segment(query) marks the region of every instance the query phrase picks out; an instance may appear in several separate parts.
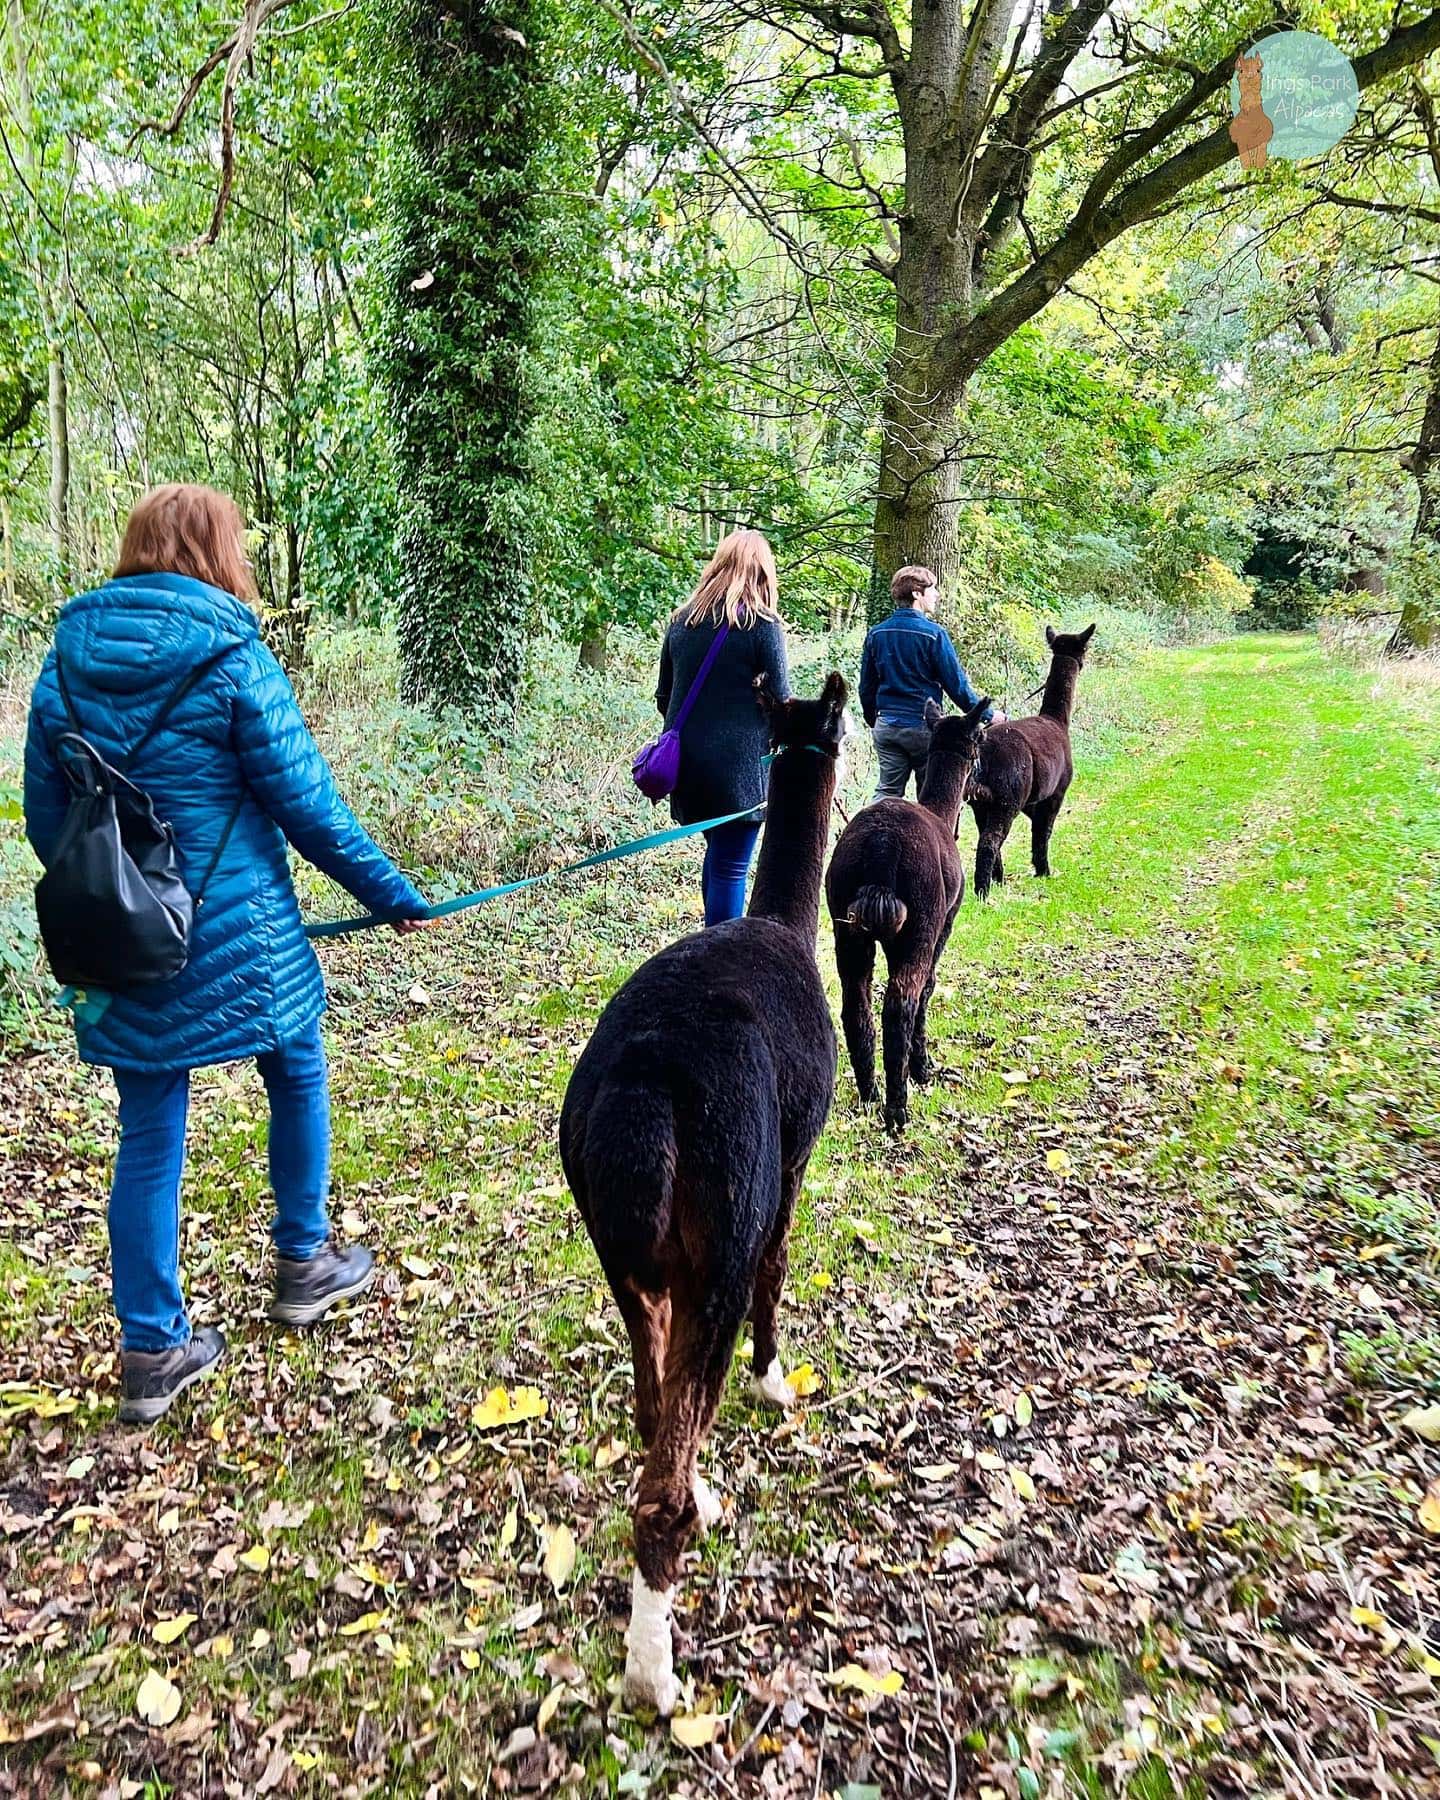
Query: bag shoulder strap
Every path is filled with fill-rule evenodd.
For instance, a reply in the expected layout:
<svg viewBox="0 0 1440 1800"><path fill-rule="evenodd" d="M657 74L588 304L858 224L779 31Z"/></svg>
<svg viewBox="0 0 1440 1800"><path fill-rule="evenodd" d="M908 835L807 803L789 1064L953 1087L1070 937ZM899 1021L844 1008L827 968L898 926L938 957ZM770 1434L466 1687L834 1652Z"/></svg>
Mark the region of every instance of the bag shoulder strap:
<svg viewBox="0 0 1440 1800"><path fill-rule="evenodd" d="M720 628L707 651L699 669L688 690L678 712L672 729L678 733L683 727L730 631L730 624L727 620Z"/></svg>
<svg viewBox="0 0 1440 1800"><path fill-rule="evenodd" d="M116 763L122 771L128 769L153 739L188 693L209 673L241 646L233 643L208 657L185 673L165 697L136 742ZM55 658L57 683L65 710L76 733L83 736L84 730L66 677L63 660L57 650Z"/></svg>

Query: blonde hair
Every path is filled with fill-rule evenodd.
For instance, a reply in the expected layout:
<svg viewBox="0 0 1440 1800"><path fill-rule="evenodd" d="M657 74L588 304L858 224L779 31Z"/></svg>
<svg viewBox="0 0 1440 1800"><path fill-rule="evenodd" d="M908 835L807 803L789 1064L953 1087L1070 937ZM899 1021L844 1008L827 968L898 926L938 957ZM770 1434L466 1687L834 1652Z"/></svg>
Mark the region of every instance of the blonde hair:
<svg viewBox="0 0 1440 1800"><path fill-rule="evenodd" d="M243 517L234 499L204 485L168 484L154 489L142 498L129 516L114 574L118 577L136 574L166 572L190 576L242 599L253 600L255 589L245 551Z"/></svg>
<svg viewBox="0 0 1440 1800"><path fill-rule="evenodd" d="M720 622L722 617L732 627L747 627L762 619L779 621L778 580L772 548L763 534L753 529L738 529L718 543L692 595L675 615L690 625Z"/></svg>

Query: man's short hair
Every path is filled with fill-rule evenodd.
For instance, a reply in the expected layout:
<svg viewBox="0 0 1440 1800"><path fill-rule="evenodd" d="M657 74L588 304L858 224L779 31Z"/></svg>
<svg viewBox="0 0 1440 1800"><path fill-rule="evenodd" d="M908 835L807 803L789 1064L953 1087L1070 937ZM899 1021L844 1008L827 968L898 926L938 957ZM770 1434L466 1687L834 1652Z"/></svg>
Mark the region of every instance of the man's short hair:
<svg viewBox="0 0 1440 1800"><path fill-rule="evenodd" d="M895 605L912 605L917 596L930 587L938 585L937 578L933 570L917 565L909 565L898 570L892 578L890 586L892 601Z"/></svg>

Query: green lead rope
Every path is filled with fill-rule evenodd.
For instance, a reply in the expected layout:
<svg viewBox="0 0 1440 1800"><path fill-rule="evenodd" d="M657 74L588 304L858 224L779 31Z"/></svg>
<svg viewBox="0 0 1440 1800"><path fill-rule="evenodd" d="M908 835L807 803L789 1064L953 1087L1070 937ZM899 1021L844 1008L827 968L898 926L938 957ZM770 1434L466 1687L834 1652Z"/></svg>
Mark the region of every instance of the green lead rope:
<svg viewBox="0 0 1440 1800"><path fill-rule="evenodd" d="M742 819L760 822L766 809L761 806L648 835L593 854L562 867L465 894L427 907L420 913L387 917L374 914L305 926L305 935L312 939L333 938L392 923L401 918L439 919L559 877L657 848Z"/></svg>

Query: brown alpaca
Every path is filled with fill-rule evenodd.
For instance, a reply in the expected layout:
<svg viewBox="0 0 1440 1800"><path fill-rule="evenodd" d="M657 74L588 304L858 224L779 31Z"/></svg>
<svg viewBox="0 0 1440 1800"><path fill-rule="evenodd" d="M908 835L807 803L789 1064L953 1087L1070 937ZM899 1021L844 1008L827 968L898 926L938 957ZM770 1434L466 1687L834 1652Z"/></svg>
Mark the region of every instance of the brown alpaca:
<svg viewBox="0 0 1440 1800"><path fill-rule="evenodd" d="M1267 166L1268 154L1267 146L1274 133L1273 123L1263 110L1262 91L1263 59L1258 55L1240 55L1235 63L1240 95L1240 109L1229 125L1229 134L1236 146L1242 167L1249 169L1262 169Z"/></svg>
<svg viewBox="0 0 1440 1800"><path fill-rule="evenodd" d="M1094 623L1080 634L1059 634L1047 626L1045 635L1053 655L1038 715L993 726L983 740L979 763L967 796L979 828L974 889L977 899L985 899L993 882L1003 881L1003 846L1016 817L1023 811L1032 821L1032 862L1037 876L1050 876L1048 849L1051 832L1074 774L1069 729L1076 683L1095 627Z"/></svg>
<svg viewBox="0 0 1440 1800"><path fill-rule="evenodd" d="M629 1333L633 1353L637 1426L646 1451L634 1514L636 1561L624 1688L626 1701L670 1713L678 1696L671 1638L673 1597L684 1551L697 1529L717 1522L720 1509L697 1470L697 1454L712 1424L743 1319L753 1319L756 1395L782 1408L795 1402L779 1358L776 1323L794 1202L833 1097L837 1046L816 958L816 933L828 824L845 724L845 683L832 673L817 701L775 701L761 688L773 749L766 825L748 915L685 938L643 963L606 1006L569 1082L561 1115L560 1146L565 1173Z"/></svg>
<svg viewBox="0 0 1440 1800"><path fill-rule="evenodd" d="M875 1100L872 982L876 943L884 944L888 973L882 1011L887 1127L898 1134L908 1121L908 1079L924 1085L930 1078L925 1022L938 966L963 895L964 875L956 840L958 818L980 751L989 696L966 714L944 718L933 702L926 704L926 722L933 732L918 804L895 798L881 799L857 813L836 844L826 879L826 897L834 928L845 1036L862 1103Z"/></svg>

